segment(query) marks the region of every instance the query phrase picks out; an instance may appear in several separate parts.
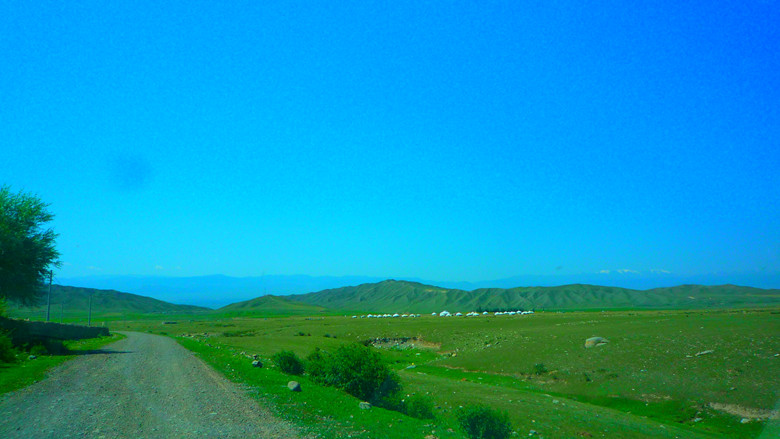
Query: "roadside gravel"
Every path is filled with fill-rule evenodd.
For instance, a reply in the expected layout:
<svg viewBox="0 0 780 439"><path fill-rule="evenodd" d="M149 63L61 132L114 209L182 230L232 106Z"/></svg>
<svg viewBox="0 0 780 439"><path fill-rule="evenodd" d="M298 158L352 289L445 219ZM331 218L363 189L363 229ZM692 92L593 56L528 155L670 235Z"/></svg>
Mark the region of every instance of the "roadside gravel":
<svg viewBox="0 0 780 439"><path fill-rule="evenodd" d="M221 438L299 438L297 428L285 421L274 417L271 413L170 338L142 333L126 333L127 337L100 350L74 359L53 370L46 379L26 388L0 397L0 438L185 438L194 437Z"/></svg>

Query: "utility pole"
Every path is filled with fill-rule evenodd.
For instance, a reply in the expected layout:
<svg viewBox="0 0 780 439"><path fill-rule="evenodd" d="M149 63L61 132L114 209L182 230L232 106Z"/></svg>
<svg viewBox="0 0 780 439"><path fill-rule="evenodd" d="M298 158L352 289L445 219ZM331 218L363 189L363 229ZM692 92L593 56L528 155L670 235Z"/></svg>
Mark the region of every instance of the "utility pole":
<svg viewBox="0 0 780 439"><path fill-rule="evenodd" d="M91 326L91 322L92 304L92 298L93 294L91 293L90 292L89 301L89 309L88 322L88 326Z"/></svg>
<svg viewBox="0 0 780 439"><path fill-rule="evenodd" d="M51 297L52 284L53 276L53 270L50 270L50 277L48 293L47 300L47 304L46 321L48 322L50 319Z"/></svg>

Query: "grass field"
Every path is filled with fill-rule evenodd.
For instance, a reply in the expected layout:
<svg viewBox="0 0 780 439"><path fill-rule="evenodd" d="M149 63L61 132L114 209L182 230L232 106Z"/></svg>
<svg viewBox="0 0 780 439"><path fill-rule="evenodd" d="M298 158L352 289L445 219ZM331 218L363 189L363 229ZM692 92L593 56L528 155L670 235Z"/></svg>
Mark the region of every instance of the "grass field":
<svg viewBox="0 0 780 439"><path fill-rule="evenodd" d="M780 385L780 309L726 311L654 311L539 313L529 316L434 317L383 319L353 319L349 316L329 317L247 318L210 316L164 324L159 321L115 322L111 329L141 330L177 336L184 344L236 380L256 385L261 392L273 394L267 387L277 386L280 411L299 414L298 405L305 401L310 408L322 404L301 421L310 425L356 423L354 410L338 411L331 398L352 398L307 382L306 387L329 394L316 396L312 390L293 397L284 391L287 377L272 368L252 369L240 352L259 354L268 365L272 354L284 349L305 356L315 348L332 349L343 343L382 338L376 346L402 377L405 393L425 393L436 401L438 421L424 423L393 412L384 413L377 424L361 412L362 430L367 437L408 437L385 428L388 423L413 425L417 434L429 429L458 435L451 412L461 404L480 402L508 411L518 433L526 436L531 429L546 437L758 437L765 428L767 418L776 416ZM590 349L583 348L586 337L607 337L609 344ZM232 367L219 366L228 360Z"/></svg>
<svg viewBox="0 0 780 439"><path fill-rule="evenodd" d="M0 363L0 395L27 386L44 378L50 369L85 352L96 349L125 337L120 334L113 333L109 336L90 339L66 341L62 344L67 350L66 354L49 355L44 353L38 354L36 359L29 359L29 353L21 352L17 355L18 363Z"/></svg>

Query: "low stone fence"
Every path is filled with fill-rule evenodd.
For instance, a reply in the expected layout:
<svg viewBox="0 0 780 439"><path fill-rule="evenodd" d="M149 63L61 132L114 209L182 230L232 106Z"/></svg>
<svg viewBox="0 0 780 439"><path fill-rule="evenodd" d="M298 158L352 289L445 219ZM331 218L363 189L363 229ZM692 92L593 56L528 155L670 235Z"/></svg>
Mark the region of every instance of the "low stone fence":
<svg viewBox="0 0 780 439"><path fill-rule="evenodd" d="M43 342L53 340L75 340L109 335L109 330L105 327L90 327L78 325L62 324L57 323L19 320L0 317L0 329L9 332L13 344L19 346L26 343Z"/></svg>

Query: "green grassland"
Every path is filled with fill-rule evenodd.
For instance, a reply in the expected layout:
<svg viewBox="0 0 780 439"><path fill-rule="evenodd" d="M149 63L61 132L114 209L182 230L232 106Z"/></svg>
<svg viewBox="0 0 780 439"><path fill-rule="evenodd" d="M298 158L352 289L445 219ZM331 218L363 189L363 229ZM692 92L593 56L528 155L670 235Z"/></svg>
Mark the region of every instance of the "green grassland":
<svg viewBox="0 0 780 439"><path fill-rule="evenodd" d="M525 316L435 317L380 319L354 319L349 316L322 316L275 318L249 318L215 314L195 316L174 324L151 320L113 323L112 330L141 330L176 336L182 343L236 381L247 383L269 398L280 413L330 437L387 437L459 436L452 410L461 405L480 402L508 411L520 437L534 430L544 437L717 437L750 438L777 433L776 420L765 432L767 416L775 416L780 393L780 309L768 308L751 310L548 312ZM403 379L405 393L427 393L436 403L437 420L424 422L378 408L365 413L358 410L356 400L333 389L320 387L301 377L305 392L293 394L283 386L289 378L274 368L255 369L241 352L259 355L269 365L272 354L289 349L304 357L316 347L328 350L344 343L383 338L375 346ZM603 336L611 342L589 350L583 347L586 337Z"/></svg>
<svg viewBox="0 0 780 439"><path fill-rule="evenodd" d="M112 333L111 336L80 340L72 340L63 342L65 353L51 354L36 351L38 357L30 360L28 352L18 352L16 363L0 363L0 395L27 386L43 379L50 369L70 359L124 338L121 334Z"/></svg>

